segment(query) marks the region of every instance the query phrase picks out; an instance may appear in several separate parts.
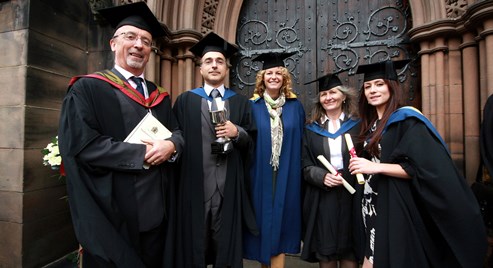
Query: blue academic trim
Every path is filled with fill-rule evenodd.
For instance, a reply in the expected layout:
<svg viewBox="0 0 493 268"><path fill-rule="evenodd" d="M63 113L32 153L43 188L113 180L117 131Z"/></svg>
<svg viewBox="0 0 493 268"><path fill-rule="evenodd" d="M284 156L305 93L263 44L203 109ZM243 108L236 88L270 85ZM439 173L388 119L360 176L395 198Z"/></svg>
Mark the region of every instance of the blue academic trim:
<svg viewBox="0 0 493 268"><path fill-rule="evenodd" d="M203 87L199 87L201 88L196 88L191 90L191 92L200 96L210 101L212 101L212 97L211 97L208 95L206 93ZM223 97L222 98L223 101L228 99L233 96L237 94L237 93L232 90L227 89L229 88L224 88L226 89Z"/></svg>
<svg viewBox="0 0 493 268"><path fill-rule="evenodd" d="M313 122L313 123L307 125L306 128L307 129L313 132L318 134L329 138L334 139L345 133L351 129L360 122L360 119L357 120L351 119L348 120L342 123L341 127L334 133L330 133L317 122Z"/></svg>
<svg viewBox="0 0 493 268"><path fill-rule="evenodd" d="M397 122L402 121L408 118L413 117L423 122L425 125L435 136L442 144L448 152L448 147L442 138L439 133L430 121L420 111L415 108L411 106L405 106L398 109L391 114L389 118L383 131L384 134L390 125Z"/></svg>

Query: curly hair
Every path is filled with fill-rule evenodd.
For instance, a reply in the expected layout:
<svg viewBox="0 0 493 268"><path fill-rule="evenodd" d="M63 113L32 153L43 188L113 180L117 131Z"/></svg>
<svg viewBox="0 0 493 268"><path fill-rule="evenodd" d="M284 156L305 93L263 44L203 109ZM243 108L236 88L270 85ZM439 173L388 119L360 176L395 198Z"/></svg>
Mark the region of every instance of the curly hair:
<svg viewBox="0 0 493 268"><path fill-rule="evenodd" d="M342 85L334 87L334 88L340 91L346 98L342 105L342 111L349 117L355 118L358 117L357 103L358 99L357 93L355 89L347 86ZM320 91L313 100L313 106L310 121L310 123L317 122L322 123L318 121L327 113L320 102Z"/></svg>
<svg viewBox="0 0 493 268"><path fill-rule="evenodd" d="M280 89L280 93L284 93L285 96L289 96L292 91L292 79L289 71L287 68L280 66L281 72L283 79L283 83ZM266 88L264 82L264 76L266 72L266 70L262 70L258 72L257 71L255 87L253 94L257 94L261 97L263 97L263 93L264 93Z"/></svg>

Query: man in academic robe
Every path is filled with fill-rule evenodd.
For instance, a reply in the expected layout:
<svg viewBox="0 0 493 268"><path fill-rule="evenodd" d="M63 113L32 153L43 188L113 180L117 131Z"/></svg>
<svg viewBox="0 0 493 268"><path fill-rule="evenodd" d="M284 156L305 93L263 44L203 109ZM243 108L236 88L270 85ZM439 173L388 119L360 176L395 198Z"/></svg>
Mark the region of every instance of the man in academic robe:
<svg viewBox="0 0 493 268"><path fill-rule="evenodd" d="M203 87L184 92L177 99L173 108L185 140L185 146L180 162L181 170L178 192L177 229L177 267L187 268L196 267L206 267L209 263L216 267L242 267L242 234L244 227L255 233L255 222L247 189L248 181L248 159L252 144L249 133L254 130L251 114L250 102L243 96L224 86L224 81L229 69L227 59L238 49L214 33L209 33L189 50L201 59L200 71L204 81ZM215 106L226 111L226 121L214 125L211 121L210 111ZM231 142L228 146L230 150L219 150L211 145L219 137L224 137Z"/></svg>
<svg viewBox="0 0 493 268"><path fill-rule="evenodd" d="M153 38L165 35L165 31L144 2L103 9L99 12L116 29L110 43L115 59L113 69L72 78L61 111L59 131L59 145L67 176L68 199L76 236L83 250L82 265L86 267L173 267L174 218L175 208L173 162L182 149L183 140L172 111L170 98L165 90L144 78L144 70L149 58ZM129 143L124 140L148 113L172 132L172 137L165 139L142 138L140 143Z"/></svg>

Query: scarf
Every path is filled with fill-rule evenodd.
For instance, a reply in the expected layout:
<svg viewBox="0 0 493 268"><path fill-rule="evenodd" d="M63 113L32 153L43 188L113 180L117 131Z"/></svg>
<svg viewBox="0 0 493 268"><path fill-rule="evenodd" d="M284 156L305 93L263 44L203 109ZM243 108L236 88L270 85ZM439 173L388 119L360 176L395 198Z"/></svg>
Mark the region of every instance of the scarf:
<svg viewBox="0 0 493 268"><path fill-rule="evenodd" d="M271 140L272 152L271 156L270 163L274 170L278 170L279 166L279 161L283 139L283 128L281 118L282 111L282 107L285 103L285 96L282 92L278 99L273 100L268 94L264 93L264 98L268 112L270 116L271 130Z"/></svg>

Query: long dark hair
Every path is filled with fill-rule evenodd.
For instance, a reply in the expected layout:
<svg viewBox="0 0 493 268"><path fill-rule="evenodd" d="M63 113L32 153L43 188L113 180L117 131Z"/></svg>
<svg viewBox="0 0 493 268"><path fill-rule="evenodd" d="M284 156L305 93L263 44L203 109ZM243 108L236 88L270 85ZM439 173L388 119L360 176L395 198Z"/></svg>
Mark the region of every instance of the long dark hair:
<svg viewBox="0 0 493 268"><path fill-rule="evenodd" d="M384 128L391 114L396 110L402 106L401 97L402 93L399 82L392 80L382 79L388 87L390 96L384 113L380 121L377 125L376 129L372 132L371 129L374 124L378 119L376 108L368 103L365 95L364 84L360 91L359 112L361 120L361 130L360 135L363 139L369 141L365 148L372 156L379 156L380 154L378 146L382 136Z"/></svg>

